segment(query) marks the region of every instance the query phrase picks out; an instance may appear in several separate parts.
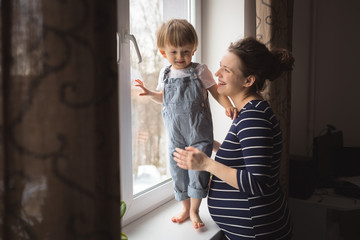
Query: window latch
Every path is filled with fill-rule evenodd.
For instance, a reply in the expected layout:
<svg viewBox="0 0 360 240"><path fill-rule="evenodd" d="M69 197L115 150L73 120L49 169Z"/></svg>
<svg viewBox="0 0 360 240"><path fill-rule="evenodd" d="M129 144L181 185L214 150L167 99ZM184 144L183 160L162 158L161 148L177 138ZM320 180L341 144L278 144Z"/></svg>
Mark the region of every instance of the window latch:
<svg viewBox="0 0 360 240"><path fill-rule="evenodd" d="M126 42L124 41L128 40L132 42L133 42L137 55L138 59L138 63L141 63L142 61L142 57L136 40L135 36L132 34L123 33L121 37L117 31L116 35L117 43L117 63L121 62L120 61L120 57L121 57L120 51L121 47L120 44Z"/></svg>

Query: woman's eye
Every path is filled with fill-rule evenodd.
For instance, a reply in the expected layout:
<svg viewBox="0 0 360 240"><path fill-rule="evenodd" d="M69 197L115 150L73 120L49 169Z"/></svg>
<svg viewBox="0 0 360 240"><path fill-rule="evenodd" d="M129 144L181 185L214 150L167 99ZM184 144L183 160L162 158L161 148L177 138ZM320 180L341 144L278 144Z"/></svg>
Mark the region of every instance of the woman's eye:
<svg viewBox="0 0 360 240"><path fill-rule="evenodd" d="M229 73L231 72L227 69L224 70Z"/></svg>

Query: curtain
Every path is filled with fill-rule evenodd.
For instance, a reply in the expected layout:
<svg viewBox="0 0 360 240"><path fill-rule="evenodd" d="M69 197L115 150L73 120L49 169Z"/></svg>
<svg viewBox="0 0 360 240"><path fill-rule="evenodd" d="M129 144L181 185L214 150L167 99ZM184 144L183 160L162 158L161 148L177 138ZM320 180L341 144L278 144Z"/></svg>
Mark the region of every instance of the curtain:
<svg viewBox="0 0 360 240"><path fill-rule="evenodd" d="M1 15L0 24L0 173L0 239L8 240L37 239L65 240L78 239L119 239L120 231L120 200L118 107L116 50L116 0L0 0Z"/></svg>
<svg viewBox="0 0 360 240"><path fill-rule="evenodd" d="M280 48L285 48L291 51L292 49L292 30L293 8L293 0L256 0L256 37L266 45L269 49ZM283 134L283 151L281 168L280 173L280 181L283 188L286 193L288 192L289 178L288 174L289 170L289 152L290 130L291 98L291 73L285 74L275 81L266 83L268 84L264 92L264 98L269 102L275 113L280 123Z"/></svg>

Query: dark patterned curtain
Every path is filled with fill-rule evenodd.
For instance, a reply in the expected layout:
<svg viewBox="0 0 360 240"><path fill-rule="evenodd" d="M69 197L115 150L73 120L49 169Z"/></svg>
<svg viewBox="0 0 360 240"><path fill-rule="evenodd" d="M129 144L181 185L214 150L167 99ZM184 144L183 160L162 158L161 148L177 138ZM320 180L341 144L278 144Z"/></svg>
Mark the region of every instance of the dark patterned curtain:
<svg viewBox="0 0 360 240"><path fill-rule="evenodd" d="M0 239L8 240L37 239L65 240L78 239L119 239L120 231L119 137L118 120L117 70L115 46L116 18L116 0L0 0L1 15L0 22L0 196Z"/></svg>
<svg viewBox="0 0 360 240"><path fill-rule="evenodd" d="M269 49L278 48L285 48L291 51L292 49L292 30L293 8L293 0L256 0L256 37L269 47ZM286 193L288 192L288 186L289 178L288 174L289 164L289 149L290 131L291 97L291 72L282 76L274 82L268 82L268 85L264 92L264 98L269 101L280 123L283 134L283 153L280 177L281 183Z"/></svg>

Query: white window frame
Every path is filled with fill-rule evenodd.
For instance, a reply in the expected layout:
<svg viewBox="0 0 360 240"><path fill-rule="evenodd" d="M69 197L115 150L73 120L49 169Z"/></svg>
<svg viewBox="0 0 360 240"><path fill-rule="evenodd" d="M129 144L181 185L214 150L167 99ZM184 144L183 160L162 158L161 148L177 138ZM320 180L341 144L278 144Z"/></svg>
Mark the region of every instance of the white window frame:
<svg viewBox="0 0 360 240"><path fill-rule="evenodd" d="M120 170L121 192L121 198L127 205L127 210L122 220L123 227L154 209L174 198L173 189L173 184L171 179L155 186L149 190L133 195L132 159L131 123L131 107L130 84L130 70L130 45L131 43L122 36L126 33L129 33L130 20L129 0L117 0L118 20L118 32L119 36L118 53L119 72L118 76L119 82L119 92L120 150ZM189 8L189 16L190 21L195 27L199 35L199 44L201 41L201 0L187 0ZM200 43L194 60L201 61L201 44Z"/></svg>

